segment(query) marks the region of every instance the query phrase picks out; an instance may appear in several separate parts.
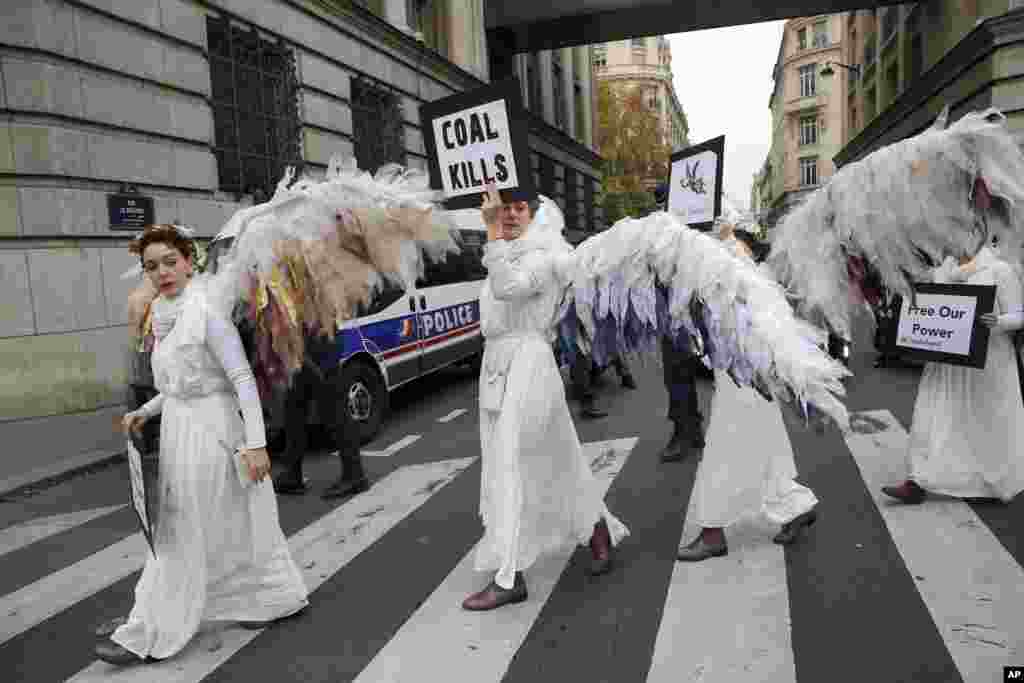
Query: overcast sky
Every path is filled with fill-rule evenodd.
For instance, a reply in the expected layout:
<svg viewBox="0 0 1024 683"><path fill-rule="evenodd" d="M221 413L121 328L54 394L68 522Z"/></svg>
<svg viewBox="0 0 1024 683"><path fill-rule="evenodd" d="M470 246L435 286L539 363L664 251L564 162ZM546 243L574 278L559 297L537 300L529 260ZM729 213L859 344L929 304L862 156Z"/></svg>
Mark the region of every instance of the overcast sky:
<svg viewBox="0 0 1024 683"><path fill-rule="evenodd" d="M695 144L725 134L724 192L744 208L748 207L753 175L760 169L770 148L771 118L768 103L773 87L772 75L785 21L776 21L756 24L668 35L672 56L672 65L675 89L688 120L690 142Z"/></svg>

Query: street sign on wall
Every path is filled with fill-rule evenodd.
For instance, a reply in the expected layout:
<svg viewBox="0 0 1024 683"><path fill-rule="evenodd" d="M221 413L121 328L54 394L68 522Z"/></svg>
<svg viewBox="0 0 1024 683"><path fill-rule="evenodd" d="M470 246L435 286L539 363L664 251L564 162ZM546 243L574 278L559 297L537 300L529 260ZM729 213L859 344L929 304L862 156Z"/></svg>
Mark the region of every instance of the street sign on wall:
<svg viewBox="0 0 1024 683"><path fill-rule="evenodd" d="M154 207L152 198L134 193L112 194L107 197L110 230L128 230L137 231L154 222Z"/></svg>

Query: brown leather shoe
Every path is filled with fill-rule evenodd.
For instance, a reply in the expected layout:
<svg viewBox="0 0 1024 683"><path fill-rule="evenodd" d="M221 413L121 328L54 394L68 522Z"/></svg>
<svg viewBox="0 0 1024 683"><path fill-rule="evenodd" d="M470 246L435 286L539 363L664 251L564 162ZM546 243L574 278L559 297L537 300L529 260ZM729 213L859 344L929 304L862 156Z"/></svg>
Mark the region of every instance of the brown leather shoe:
<svg viewBox="0 0 1024 683"><path fill-rule="evenodd" d="M704 539L704 535L700 533L691 543L684 547L679 549L677 557L678 561L691 562L696 562L715 557L724 556L728 554L728 549L727 544L724 539L721 543L711 544L707 543Z"/></svg>
<svg viewBox="0 0 1024 683"><path fill-rule="evenodd" d="M919 504L923 502L926 497L926 491L913 481L908 479L898 486L887 486L882 488L882 492L906 504Z"/></svg>
<svg viewBox="0 0 1024 683"><path fill-rule="evenodd" d="M505 589L499 586L493 581L483 590L468 597L462 604L463 608L470 611L489 611L507 604L519 603L525 601L529 595L521 572L516 572L513 589Z"/></svg>
<svg viewBox="0 0 1024 683"><path fill-rule="evenodd" d="M603 519L595 524L593 533L589 543L592 557L589 572L593 576L603 575L611 569L613 558L613 547L611 542L610 533L605 520Z"/></svg>
<svg viewBox="0 0 1024 683"><path fill-rule="evenodd" d="M778 544L788 545L795 542L804 528L808 528L816 522L817 516L816 506L807 512L800 515L787 523L783 524L781 531L772 540Z"/></svg>

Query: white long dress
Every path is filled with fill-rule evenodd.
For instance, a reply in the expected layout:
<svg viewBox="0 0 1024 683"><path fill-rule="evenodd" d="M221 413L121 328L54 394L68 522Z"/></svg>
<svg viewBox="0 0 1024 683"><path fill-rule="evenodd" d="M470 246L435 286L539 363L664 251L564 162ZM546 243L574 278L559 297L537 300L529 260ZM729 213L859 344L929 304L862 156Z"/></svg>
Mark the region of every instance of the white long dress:
<svg viewBox="0 0 1024 683"><path fill-rule="evenodd" d="M1024 489L1024 412L1011 331L991 330L986 365L979 369L936 363L927 363L921 377L915 406L907 456L911 479L927 491L959 497L1000 498L1008 502ZM950 261L935 271L935 282L960 282L977 285L996 285L996 314L1012 314L1020 311L1022 304L1021 285L1011 266L985 247L976 257L976 271L970 275Z"/></svg>
<svg viewBox="0 0 1024 683"><path fill-rule="evenodd" d="M490 271L480 297L482 332L486 340L480 380L480 428L482 459L480 512L486 531L477 551L475 569L497 571L495 581L504 588L513 588L515 572L527 569L545 552L589 541L595 524L604 517L615 545L628 533L626 527L609 512L583 453L566 400L563 383L552 349L555 319L562 292L555 273L557 259L567 256L570 247L559 248L556 240L544 240L530 228L526 236L512 242L496 241L485 246L484 264Z"/></svg>
<svg viewBox="0 0 1024 683"><path fill-rule="evenodd" d="M784 524L813 508L819 502L812 491L794 480L797 475L791 444L777 403L768 402L755 389L737 386L725 371L716 370L711 414L703 457L699 465L687 519L702 528L724 528L748 517L760 515L777 524ZM738 258L748 258L734 245Z"/></svg>
<svg viewBox="0 0 1024 683"><path fill-rule="evenodd" d="M115 631L111 639L141 657L167 658L182 650L204 621L265 621L293 614L306 605L308 593L280 527L275 496L269 479L242 487L232 455L237 447L259 448L265 445L264 426L255 383L235 326L210 311L200 284L192 283L179 297L180 312L167 336L158 339L152 356L153 376L160 394L139 411L150 416L161 412L158 520L154 539L155 557L150 553L135 591L135 603L126 623ZM161 297L153 306L171 305Z"/></svg>

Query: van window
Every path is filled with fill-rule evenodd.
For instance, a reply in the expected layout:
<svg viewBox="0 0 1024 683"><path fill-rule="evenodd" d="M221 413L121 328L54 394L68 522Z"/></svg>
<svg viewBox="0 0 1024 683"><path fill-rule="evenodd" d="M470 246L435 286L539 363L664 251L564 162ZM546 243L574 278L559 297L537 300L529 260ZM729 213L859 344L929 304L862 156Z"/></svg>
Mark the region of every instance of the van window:
<svg viewBox="0 0 1024 683"><path fill-rule="evenodd" d="M478 281L486 278L487 273L482 264L483 248L485 233L477 230L460 229L452 231L452 236L460 250L456 252L448 252L442 260L426 259L424 276L418 280L417 287L429 287L464 282Z"/></svg>
<svg viewBox="0 0 1024 683"><path fill-rule="evenodd" d="M368 305L358 305L356 312L356 317L360 317L372 315L381 312L400 298L405 293L405 289L401 286L386 279L381 289L375 293Z"/></svg>

